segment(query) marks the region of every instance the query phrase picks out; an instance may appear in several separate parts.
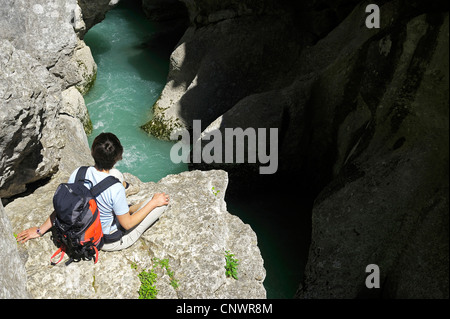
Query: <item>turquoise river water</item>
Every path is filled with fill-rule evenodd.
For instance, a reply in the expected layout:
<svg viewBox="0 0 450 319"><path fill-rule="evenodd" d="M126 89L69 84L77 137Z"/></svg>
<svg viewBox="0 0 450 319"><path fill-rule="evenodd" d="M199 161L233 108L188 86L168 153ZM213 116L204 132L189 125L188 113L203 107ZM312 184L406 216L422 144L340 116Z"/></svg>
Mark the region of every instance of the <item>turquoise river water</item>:
<svg viewBox="0 0 450 319"><path fill-rule="evenodd" d="M90 144L100 132L111 132L117 135L124 147L123 160L117 164L117 168L124 172L129 172L139 177L143 181L157 181L169 174L177 173L187 170L187 163L174 164L170 160L170 150L173 143L159 140L150 136L139 128L151 118L150 108L158 98L165 84L168 71L168 58L147 49L143 44L151 34L157 31L157 26L149 22L142 16L131 10L121 6L109 12L105 20L91 29L85 37L85 41L90 48L98 67L97 78L94 86L85 97L86 104L93 124L93 132L89 137Z"/></svg>
<svg viewBox="0 0 450 319"><path fill-rule="evenodd" d="M173 143L159 140L148 135L139 128L151 118L151 107L158 98L165 84L169 65L169 55L155 52L143 45L159 29L158 25L145 19L143 15L126 4L121 4L106 14L106 19L89 30L84 40L91 49L98 68L97 78L93 87L84 98L93 124L93 133L88 137L90 144L100 132L112 132L118 136L124 146L124 156L117 166L119 170L133 174L145 182L156 182L167 175L182 172L188 169L186 164L175 164L171 162L169 154ZM226 198L228 211L238 216L246 223L250 224L258 237L258 243L264 260L267 273L264 283L268 298L292 298L298 286L304 266L309 232L294 226L310 223L310 221L300 218L299 209L307 209L293 189L286 187L281 189L275 185L267 194L251 191L246 194ZM296 203L286 200L287 198L296 199Z"/></svg>

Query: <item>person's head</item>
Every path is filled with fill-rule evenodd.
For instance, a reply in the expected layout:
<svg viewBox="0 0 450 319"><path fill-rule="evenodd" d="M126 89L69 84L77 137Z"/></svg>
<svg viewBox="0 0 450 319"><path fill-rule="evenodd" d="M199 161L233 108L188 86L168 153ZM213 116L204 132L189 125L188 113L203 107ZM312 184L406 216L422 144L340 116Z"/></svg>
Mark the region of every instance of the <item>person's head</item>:
<svg viewBox="0 0 450 319"><path fill-rule="evenodd" d="M91 154L94 159L96 168L100 170L110 170L118 161L122 159L123 148L118 138L114 134L110 133L100 133L94 140L91 149Z"/></svg>

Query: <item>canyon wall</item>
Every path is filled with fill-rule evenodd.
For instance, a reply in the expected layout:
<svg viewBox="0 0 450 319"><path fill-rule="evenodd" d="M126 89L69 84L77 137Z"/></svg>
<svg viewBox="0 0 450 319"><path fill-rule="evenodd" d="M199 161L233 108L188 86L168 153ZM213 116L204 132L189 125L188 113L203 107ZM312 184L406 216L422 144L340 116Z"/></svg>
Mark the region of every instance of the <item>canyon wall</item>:
<svg viewBox="0 0 450 319"><path fill-rule="evenodd" d="M219 130L223 137L225 128L278 128L279 167L276 176L286 183L295 179L300 188L311 192L315 202L312 213L312 238L304 280L297 293L298 298L356 298L360 297L413 298L448 298L448 4L443 1L383 1L379 3L381 28L367 28L366 23L368 1L305 1L217 1L185 0L191 23L172 54L168 81L160 97L153 107L154 117L144 128L157 137L168 139L171 133L182 128L192 130L193 120L201 120L203 133ZM249 187L250 178L260 179L257 168L260 164L225 164L221 163L190 163L190 169L225 169L242 187ZM365 266L377 263L381 273L381 289L367 289L365 285Z"/></svg>
<svg viewBox="0 0 450 319"><path fill-rule="evenodd" d="M62 92L71 87L76 88L80 93L69 94L84 105L81 97L89 88L95 79L96 67L89 49L76 33L85 28L80 9L75 1L53 1L30 5L28 1L7 1L3 2L0 11L0 44L1 48L0 75L0 197L7 198L24 192L35 182L48 178L58 170L60 150L63 146L63 141L60 137L60 133L64 128L59 120L59 115L63 113L72 116L81 116L85 127L89 130L89 120L86 114L68 114L62 105Z"/></svg>

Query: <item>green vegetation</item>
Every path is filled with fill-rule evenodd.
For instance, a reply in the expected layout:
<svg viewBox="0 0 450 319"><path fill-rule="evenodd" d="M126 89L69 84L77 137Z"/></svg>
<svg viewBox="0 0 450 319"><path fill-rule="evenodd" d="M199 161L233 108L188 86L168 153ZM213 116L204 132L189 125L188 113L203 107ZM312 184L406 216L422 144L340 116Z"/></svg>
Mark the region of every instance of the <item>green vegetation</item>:
<svg viewBox="0 0 450 319"><path fill-rule="evenodd" d="M221 190L216 190L215 187L212 187L212 191L215 196L217 196L220 191Z"/></svg>
<svg viewBox="0 0 450 319"><path fill-rule="evenodd" d="M83 96L87 94L93 86L95 83L97 76L97 72L90 74L89 75L88 68L84 62L80 60L77 60L78 66L81 70L82 67L84 70L83 75L82 75L85 80L85 85L77 85L75 86L78 90Z"/></svg>
<svg viewBox="0 0 450 319"><path fill-rule="evenodd" d="M159 98L154 104L152 108L153 118L149 121L140 127L144 130L144 131L153 136L160 139L166 140L170 140L170 135L172 131L178 128L181 128L181 124L179 123L178 119L174 118L167 119L165 116L165 112L169 107L164 108L159 106L158 102Z"/></svg>
<svg viewBox="0 0 450 319"><path fill-rule="evenodd" d="M174 272L170 268L169 263L169 259L160 259L156 257L152 259L153 263L153 266L151 270L147 271L144 270L140 272L138 276L141 282L141 285L139 291L139 299L156 299L157 295L159 291L156 287L157 275L156 271L158 267L163 270L165 269L169 277L170 281L170 285L176 290L179 286L178 281L174 277ZM137 263L132 263L130 268L137 270Z"/></svg>
<svg viewBox="0 0 450 319"><path fill-rule="evenodd" d="M139 299L156 299L156 297L158 293L158 289L156 289L155 284L156 284L157 274L153 272L153 268L149 272L145 271L142 271L138 276L141 282L141 285L139 291Z"/></svg>
<svg viewBox="0 0 450 319"><path fill-rule="evenodd" d="M180 128L181 126L178 121L172 118L170 119L164 119L163 116L155 116L152 120L141 126L141 130L142 129L149 134L158 138L166 140L170 140L170 133L177 128Z"/></svg>
<svg viewBox="0 0 450 319"><path fill-rule="evenodd" d="M229 251L225 251L225 257L226 263L225 268L226 272L225 273L227 277L231 277L237 280L238 280L237 272L237 268L239 264L239 260L234 258L235 255L230 253Z"/></svg>
<svg viewBox="0 0 450 319"><path fill-rule="evenodd" d="M165 269L170 279L170 283L173 288L176 289L178 288L178 281L174 279L174 272L170 269L169 264L169 259L163 259L161 260L157 258L154 258L153 260L156 265L160 264L161 269Z"/></svg>
<svg viewBox="0 0 450 319"><path fill-rule="evenodd" d="M92 133L93 129L93 125L88 112L87 117L88 118L84 120L82 124L83 124L84 130L87 136L88 136Z"/></svg>

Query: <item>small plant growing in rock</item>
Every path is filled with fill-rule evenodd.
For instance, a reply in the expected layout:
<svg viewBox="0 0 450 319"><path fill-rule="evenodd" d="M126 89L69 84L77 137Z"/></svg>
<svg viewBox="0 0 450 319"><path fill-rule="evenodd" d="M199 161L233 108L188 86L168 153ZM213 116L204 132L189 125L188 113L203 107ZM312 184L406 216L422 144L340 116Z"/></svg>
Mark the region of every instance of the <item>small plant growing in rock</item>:
<svg viewBox="0 0 450 319"><path fill-rule="evenodd" d="M156 297L158 293L158 289L156 289L155 284L156 284L157 274L153 272L153 269L148 272L146 271L142 271L138 276L141 282L141 285L139 291L139 299L156 299Z"/></svg>
<svg viewBox="0 0 450 319"><path fill-rule="evenodd" d="M163 267L166 271L170 279L170 285L175 289L177 289L179 285L178 282L178 280L174 279L174 272L170 269L169 264L169 259L162 259L154 258L153 260L156 266L158 263L162 269Z"/></svg>
<svg viewBox="0 0 450 319"><path fill-rule="evenodd" d="M227 277L231 277L237 280L238 280L237 271L238 266L239 264L239 260L234 258L235 255L230 253L229 251L225 251L225 257L226 263L225 268L226 272L225 273Z"/></svg>
<svg viewBox="0 0 450 319"><path fill-rule="evenodd" d="M177 289L179 285L177 280L174 277L174 272L170 268L169 263L169 259L160 259L156 257L152 259L153 263L153 268L149 271L143 271L139 273L138 277L141 281L141 285L139 291L139 299L156 299L157 295L159 291L156 287L157 273L156 275L155 271L158 266L162 269L165 269L169 277L170 281L170 285L175 289ZM133 269L137 269L137 264L132 262L131 267Z"/></svg>
<svg viewBox="0 0 450 319"><path fill-rule="evenodd" d="M220 191L221 190L215 190L215 187L212 187L212 191L215 196L217 196Z"/></svg>

